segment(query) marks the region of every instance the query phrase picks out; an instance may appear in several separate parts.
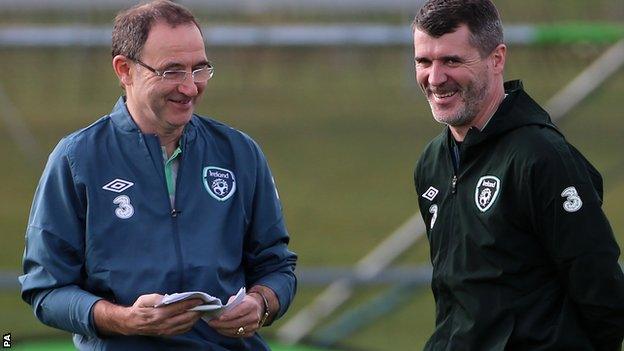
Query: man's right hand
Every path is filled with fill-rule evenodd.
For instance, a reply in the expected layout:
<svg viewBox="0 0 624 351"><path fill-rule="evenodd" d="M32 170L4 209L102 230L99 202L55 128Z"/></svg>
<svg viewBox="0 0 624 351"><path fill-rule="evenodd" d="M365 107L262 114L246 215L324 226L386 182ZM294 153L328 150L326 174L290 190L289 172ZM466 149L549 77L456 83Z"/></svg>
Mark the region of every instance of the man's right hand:
<svg viewBox="0 0 624 351"><path fill-rule="evenodd" d="M158 307L153 307L161 302L163 295L155 294L141 295L132 306L127 307L119 306L105 300L99 300L93 307L93 315L96 327L99 333L106 335L120 334L125 335L146 335L163 336L180 334L189 331L201 317L202 313L188 310L203 303L198 299L193 299Z"/></svg>

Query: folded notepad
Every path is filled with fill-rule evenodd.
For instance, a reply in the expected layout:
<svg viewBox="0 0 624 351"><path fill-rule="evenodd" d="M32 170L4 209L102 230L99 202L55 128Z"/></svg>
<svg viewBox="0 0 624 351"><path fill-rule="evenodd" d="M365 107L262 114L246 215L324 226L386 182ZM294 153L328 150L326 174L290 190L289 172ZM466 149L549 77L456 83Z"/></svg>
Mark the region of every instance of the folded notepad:
<svg viewBox="0 0 624 351"><path fill-rule="evenodd" d="M246 291L245 287L241 287L234 298L224 305L219 298L210 295L203 292L195 291L170 294L165 295L160 303L154 307L159 307L190 299L199 299L203 301L202 304L188 310L191 311L199 311L203 313L203 319L208 320L217 316L224 312L233 308L242 302L244 297L246 296Z"/></svg>

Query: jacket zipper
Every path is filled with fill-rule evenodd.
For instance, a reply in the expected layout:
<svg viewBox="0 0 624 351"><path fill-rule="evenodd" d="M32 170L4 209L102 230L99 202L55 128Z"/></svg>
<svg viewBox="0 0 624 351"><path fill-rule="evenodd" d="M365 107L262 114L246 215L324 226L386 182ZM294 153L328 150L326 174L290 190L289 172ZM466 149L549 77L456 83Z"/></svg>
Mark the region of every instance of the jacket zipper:
<svg viewBox="0 0 624 351"><path fill-rule="evenodd" d="M163 187L170 210L171 221L173 233L173 239L176 256L177 265L178 265L180 287L183 287L184 277L184 267L182 257L181 243L179 236L178 221L177 219L181 212L181 211L175 208L175 203L177 203L177 195L173 205L171 203L167 186L163 160L162 151L158 142L158 138L156 135L156 146L152 145L152 148L157 146L157 149L154 157L160 157L156 163L160 166L158 168L163 178ZM182 162L180 162L180 166L178 170L178 176L181 172ZM147 140L143 139L147 147L150 147ZM176 193L177 189L178 177L176 179Z"/></svg>
<svg viewBox="0 0 624 351"><path fill-rule="evenodd" d="M457 176L458 175L454 174L451 182L452 190L452 194L456 194L457 177Z"/></svg>
<svg viewBox="0 0 624 351"><path fill-rule="evenodd" d="M178 160L179 164L176 179L174 186L175 190L175 196L173 204L171 213L172 223L174 229L174 233L176 244L176 248L178 255L178 260L180 272L180 287L183 287L185 282L184 265L183 257L181 247L181 242L179 229L178 222L178 216L183 212L179 210L177 205L179 197L178 190L183 167L185 162L183 162L184 155L183 152ZM183 145L183 150L187 150L186 145ZM183 135L181 141L186 141Z"/></svg>

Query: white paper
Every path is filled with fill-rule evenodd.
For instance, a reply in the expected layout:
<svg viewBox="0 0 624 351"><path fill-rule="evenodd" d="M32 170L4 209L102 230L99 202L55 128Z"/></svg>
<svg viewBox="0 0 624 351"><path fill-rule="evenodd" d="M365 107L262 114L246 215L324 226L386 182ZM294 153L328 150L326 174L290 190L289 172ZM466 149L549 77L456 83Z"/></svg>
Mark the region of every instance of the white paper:
<svg viewBox="0 0 624 351"><path fill-rule="evenodd" d="M241 287L233 299L224 305L222 303L220 299L205 293L197 291L168 294L164 295L162 302L154 307L158 307L190 299L201 299L204 303L193 308L189 309L189 311L199 311L203 313L203 319L207 321L236 306L241 303L246 295L246 291L245 287Z"/></svg>

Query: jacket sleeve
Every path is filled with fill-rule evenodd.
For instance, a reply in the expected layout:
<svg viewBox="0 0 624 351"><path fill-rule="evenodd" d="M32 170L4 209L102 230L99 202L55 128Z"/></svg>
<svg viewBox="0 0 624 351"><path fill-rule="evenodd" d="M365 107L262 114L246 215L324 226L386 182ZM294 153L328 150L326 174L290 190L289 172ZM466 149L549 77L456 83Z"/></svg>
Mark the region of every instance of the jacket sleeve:
<svg viewBox="0 0 624 351"><path fill-rule="evenodd" d="M51 154L36 191L30 214L26 235L26 244L23 260L24 274L19 277L22 298L31 305L37 318L47 325L74 333L95 336L95 331L91 318L91 307L99 298L80 288L83 278L84 256L84 229L85 207L84 198L76 185L72 176L69 158L66 153L68 142L64 139Z"/></svg>
<svg viewBox="0 0 624 351"><path fill-rule="evenodd" d="M597 350L619 350L624 334L624 276L618 262L620 251L608 222L601 208L602 202L602 181L599 174L583 156L570 145L563 142L549 145L538 157L536 162L531 169L532 188L531 195L534 199L537 230L541 239L558 269L560 279L569 296L578 307L582 322Z"/></svg>
<svg viewBox="0 0 624 351"><path fill-rule="evenodd" d="M269 169L267 161L257 145L252 141L257 157L257 167L250 225L246 236L244 254L247 284L248 286L263 285L272 289L278 298L281 307L276 317L280 317L285 313L292 301L296 291L297 281L294 272L297 256L288 249L289 238L283 218L281 205L273 178Z"/></svg>

